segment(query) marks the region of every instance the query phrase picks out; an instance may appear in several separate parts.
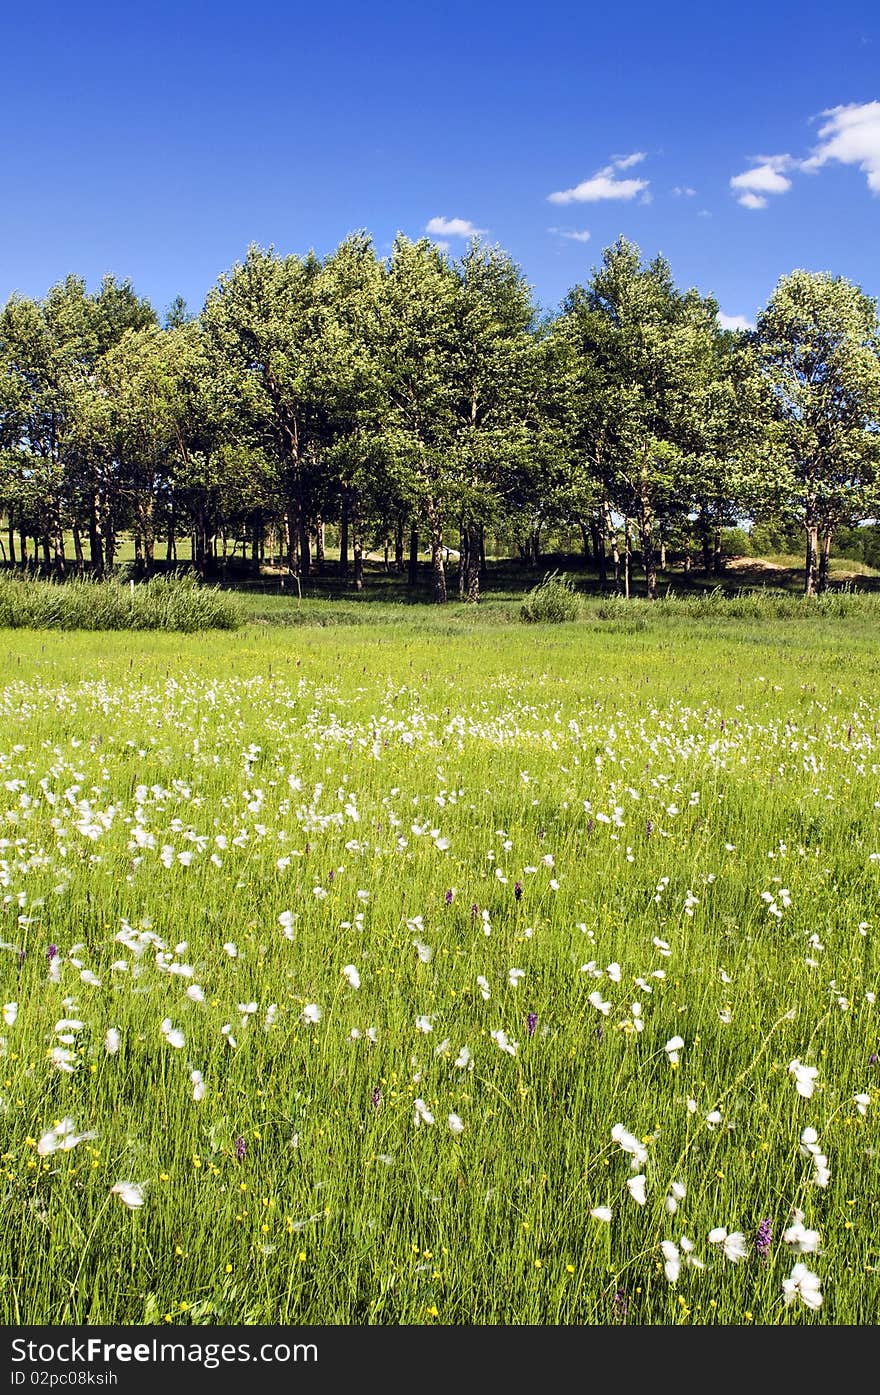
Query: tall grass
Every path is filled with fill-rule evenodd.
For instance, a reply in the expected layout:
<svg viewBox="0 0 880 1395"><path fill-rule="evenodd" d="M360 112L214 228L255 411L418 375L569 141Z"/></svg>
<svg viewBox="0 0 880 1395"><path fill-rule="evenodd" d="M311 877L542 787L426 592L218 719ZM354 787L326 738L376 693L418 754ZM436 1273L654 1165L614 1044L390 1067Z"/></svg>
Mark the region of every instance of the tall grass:
<svg viewBox="0 0 880 1395"><path fill-rule="evenodd" d="M880 1201L867 1183L878 1147L880 1018L877 623L811 618L809 651L778 644L788 625L717 624L711 615L631 638L610 628L510 626L500 643L463 645L403 624L195 635L183 655L175 635L9 636L0 691L3 1058L0 1062L0 1321L22 1323L856 1324L877 1322ZM824 1300L817 1311L784 1295L797 1262L817 1275ZM66 1118L88 1137L67 1151L42 1142ZM124 1181L141 1187L144 1205L130 1211L113 1188ZM798 1093L794 1061L815 1071L812 1095ZM797 1212L816 1245L796 1250ZM619 1124L641 1152L624 1151Z"/></svg>
<svg viewBox="0 0 880 1395"><path fill-rule="evenodd" d="M75 578L64 582L28 579L12 575L0 575L0 628L67 630L163 630L190 632L206 629L236 629L240 622L240 611L234 598L214 587L206 587L189 577L157 577L141 584Z"/></svg>

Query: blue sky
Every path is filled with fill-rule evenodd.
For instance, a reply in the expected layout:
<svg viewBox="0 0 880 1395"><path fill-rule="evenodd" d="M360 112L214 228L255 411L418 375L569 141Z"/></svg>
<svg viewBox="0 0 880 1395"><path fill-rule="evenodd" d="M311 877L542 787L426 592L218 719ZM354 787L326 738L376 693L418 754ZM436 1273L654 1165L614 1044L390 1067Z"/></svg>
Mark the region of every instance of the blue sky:
<svg viewBox="0 0 880 1395"><path fill-rule="evenodd" d="M281 252L330 251L350 230L366 228L383 254L398 230L416 238L430 229L457 254L471 226L505 247L521 266L543 308L553 309L620 233L669 260L676 282L715 295L725 315L752 321L779 277L798 266L843 275L880 296L880 11L875 0L846 0L836 8L809 0L713 7L704 3L516 4L455 0L430 8L394 0L384 5L146 1L137 9L84 0L4 8L0 37L4 53L0 301L14 291L39 296L70 271L94 285L105 272L125 277L162 312L179 292L196 311L216 278L256 242Z"/></svg>

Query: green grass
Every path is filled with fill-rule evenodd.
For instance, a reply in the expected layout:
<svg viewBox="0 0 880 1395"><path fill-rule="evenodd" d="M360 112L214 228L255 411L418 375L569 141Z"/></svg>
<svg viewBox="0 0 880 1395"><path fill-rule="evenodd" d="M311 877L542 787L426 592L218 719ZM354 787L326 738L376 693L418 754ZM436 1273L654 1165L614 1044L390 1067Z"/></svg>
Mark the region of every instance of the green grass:
<svg viewBox="0 0 880 1395"><path fill-rule="evenodd" d="M47 630L163 630L192 632L203 629L235 629L240 622L239 610L234 598L215 587L199 585L192 577L158 576L137 585L115 580L68 579L65 583L0 573L0 628Z"/></svg>
<svg viewBox="0 0 880 1395"><path fill-rule="evenodd" d="M876 1075L880 852L878 619L869 608L845 618L810 607L788 614L646 607L549 627L517 623L517 607L380 607L371 626L355 623L358 602L303 602L297 626L252 623L234 634L9 633L2 638L2 1002L11 1005L0 1078L3 1134L0 1314L4 1323L583 1324L870 1324L880 1316L878 1198L870 1185L880 1112ZM821 1279L823 1306L784 1305L782 1284L799 1260ZM645 1147L646 1205L629 1196L630 1160L610 1135L619 1122ZM686 1235L702 1263L668 1282L659 1243ZM98 1137L40 1156L36 1142L64 1117ZM793 1254L782 1238L795 1208L820 1235L819 1253ZM707 1236L716 1226L744 1234L749 1257L733 1264ZM814 1127L831 1179L820 1187L800 1136ZM120 1181L143 1185L144 1206L129 1211L111 1189ZM812 1098L796 1093L792 1061L818 1068ZM774 1234L765 1260L752 1243L764 1218ZM665 1206L673 1181L687 1189L674 1214ZM185 1036L180 1049L165 1041L163 1021ZM204 1074L205 1097L194 1101L191 1071ZM415 1127L416 1098L436 1121ZM490 1034L501 1030L518 1048L509 1055ZM683 1037L678 1065L664 1047ZM609 1205L610 1225L589 1213Z"/></svg>

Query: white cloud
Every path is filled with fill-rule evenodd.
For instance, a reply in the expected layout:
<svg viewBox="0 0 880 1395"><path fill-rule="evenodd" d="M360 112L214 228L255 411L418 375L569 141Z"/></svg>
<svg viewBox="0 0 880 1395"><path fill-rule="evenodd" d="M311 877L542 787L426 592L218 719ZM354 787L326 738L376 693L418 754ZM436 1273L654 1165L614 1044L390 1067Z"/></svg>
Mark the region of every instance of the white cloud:
<svg viewBox="0 0 880 1395"><path fill-rule="evenodd" d="M450 244L448 241L440 239L434 239L433 244L437 250L444 252L448 251L450 248Z"/></svg>
<svg viewBox="0 0 880 1395"><path fill-rule="evenodd" d="M608 165L599 170L590 178L569 189L551 193L548 197L549 203L566 204L573 202L595 202L607 200L630 200L647 189L650 181L636 178L618 179L618 173L629 168L645 159L645 152L636 152L626 156L615 156Z"/></svg>
<svg viewBox="0 0 880 1395"><path fill-rule="evenodd" d="M719 311L717 315L718 322L722 329L738 331L747 331L753 329L754 325L743 315L728 315L723 312Z"/></svg>
<svg viewBox="0 0 880 1395"><path fill-rule="evenodd" d="M868 186L874 194L880 194L880 100L866 103L844 105L825 110L821 116L828 118L819 130L820 143L800 168L813 173L831 160L846 164L855 165L867 175Z"/></svg>
<svg viewBox="0 0 880 1395"><path fill-rule="evenodd" d="M611 160L611 167L618 170L625 170L643 161L646 157L646 152L635 152L625 156L613 156Z"/></svg>
<svg viewBox="0 0 880 1395"><path fill-rule="evenodd" d="M753 210L767 206L767 194L779 195L787 192L791 187L791 180L782 172L794 163L789 155L755 156L755 162L751 168L731 178L729 182L731 189L739 193L738 203Z"/></svg>
<svg viewBox="0 0 880 1395"><path fill-rule="evenodd" d="M485 234L487 229L477 227L468 220L460 218L447 218L443 216L430 218L426 226L425 231L430 234L434 234L467 238Z"/></svg>
<svg viewBox="0 0 880 1395"><path fill-rule="evenodd" d="M591 234L589 230L568 230L557 227L551 227L547 231L551 234L570 240L581 243L585 243L590 240Z"/></svg>
<svg viewBox="0 0 880 1395"><path fill-rule="evenodd" d="M697 191L693 188L688 186L675 186L672 190L673 195L680 197L691 197L695 196Z"/></svg>
<svg viewBox="0 0 880 1395"><path fill-rule="evenodd" d="M551 193L547 200L556 204L567 204L571 202L596 202L604 200L629 200L647 188L648 181L636 179L618 180L612 175L600 173L570 189Z"/></svg>

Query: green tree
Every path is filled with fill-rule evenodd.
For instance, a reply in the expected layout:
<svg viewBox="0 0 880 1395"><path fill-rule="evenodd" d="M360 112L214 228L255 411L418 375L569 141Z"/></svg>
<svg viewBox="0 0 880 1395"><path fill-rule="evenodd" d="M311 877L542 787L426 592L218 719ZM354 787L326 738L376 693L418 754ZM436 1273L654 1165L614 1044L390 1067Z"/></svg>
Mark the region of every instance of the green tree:
<svg viewBox="0 0 880 1395"><path fill-rule="evenodd" d="M674 286L668 264L660 256L643 266L638 248L622 238L604 252L602 266L596 269L587 288L574 287L563 310L572 321L577 348L591 383L576 398L575 422L581 451L593 459L607 494L609 511L635 523L641 549L648 599L657 599L657 553L664 522L680 515L687 497L687 467L695 459L695 409L716 371L713 351L718 333L716 303L692 290L680 294Z"/></svg>
<svg viewBox="0 0 880 1395"><path fill-rule="evenodd" d="M507 503L515 498L530 457L538 446L534 431L540 360L535 333L536 313L531 291L518 267L499 247L484 247L475 241L455 268L458 278L451 367L453 376L452 448L450 462L461 521L464 591L469 602L480 601L481 532L489 524L498 520Z"/></svg>
<svg viewBox="0 0 880 1395"><path fill-rule="evenodd" d="M827 586L828 562L834 531L841 525L853 526L880 510L880 333L876 303L857 286L840 277L800 270L780 279L766 307L759 313L755 335L756 352L772 393L773 484L785 508L798 512L806 535L804 594L810 596Z"/></svg>
<svg viewBox="0 0 880 1395"><path fill-rule="evenodd" d="M228 366L243 412L253 416L258 444L275 467L285 534L285 553L291 573L308 575L310 568L309 524L313 514L313 474L319 447L326 440L326 419L315 285L321 266L315 255L279 257L273 251L251 246L244 261L222 275L208 296L202 318L212 352Z"/></svg>
<svg viewBox="0 0 880 1395"><path fill-rule="evenodd" d="M0 314L0 363L10 385L3 402L5 422L2 429L30 486L40 482L42 505L41 539L44 563L65 571L64 529L72 527L77 566L84 565L79 526L83 509L87 514L93 546L90 561L99 572L104 566L103 550L98 544L101 514L111 503L105 489L83 447L83 433L76 429L77 417L101 356L129 330L155 323L155 314L147 302L137 297L129 281L120 282L105 276L96 294L88 295L84 280L71 276L51 289L42 302L14 295Z"/></svg>

